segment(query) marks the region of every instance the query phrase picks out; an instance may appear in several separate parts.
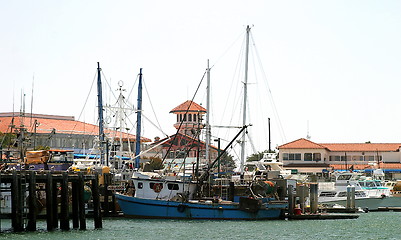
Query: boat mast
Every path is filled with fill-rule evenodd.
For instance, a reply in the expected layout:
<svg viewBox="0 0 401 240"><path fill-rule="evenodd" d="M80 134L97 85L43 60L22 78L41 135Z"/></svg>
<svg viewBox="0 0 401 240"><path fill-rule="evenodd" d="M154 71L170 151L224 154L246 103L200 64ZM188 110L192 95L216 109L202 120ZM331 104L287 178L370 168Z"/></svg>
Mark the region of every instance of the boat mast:
<svg viewBox="0 0 401 240"><path fill-rule="evenodd" d="M104 135L103 122L104 124L103 117L103 112L102 95L101 72L101 70L99 62L97 62L98 67L97 69L98 79L97 83L98 97L98 108L99 128L99 134L100 158L100 162L103 166L104 162L104 148L103 150L104 144Z"/></svg>
<svg viewBox="0 0 401 240"><path fill-rule="evenodd" d="M210 148L211 132L209 120L210 118L210 76L209 59L207 62L207 91L206 110L206 145L205 149L206 153L205 156L208 163L210 164L210 153L209 155Z"/></svg>
<svg viewBox="0 0 401 240"><path fill-rule="evenodd" d="M245 126L246 124L246 116L247 96L247 92L248 72L248 65L249 45L249 39L250 29L249 24L246 29L246 43L245 62L245 69L244 86L244 90L243 109L243 124L241 125ZM245 153L245 136L246 132L245 131L242 133L241 146L240 173L242 174L244 173Z"/></svg>
<svg viewBox="0 0 401 240"><path fill-rule="evenodd" d="M138 89L137 109L137 121L136 138L136 142L135 155L137 156L135 159L135 168L139 169L140 165L140 155L139 157L140 152L140 148L141 132L141 121L142 101L142 68L140 68L139 78Z"/></svg>

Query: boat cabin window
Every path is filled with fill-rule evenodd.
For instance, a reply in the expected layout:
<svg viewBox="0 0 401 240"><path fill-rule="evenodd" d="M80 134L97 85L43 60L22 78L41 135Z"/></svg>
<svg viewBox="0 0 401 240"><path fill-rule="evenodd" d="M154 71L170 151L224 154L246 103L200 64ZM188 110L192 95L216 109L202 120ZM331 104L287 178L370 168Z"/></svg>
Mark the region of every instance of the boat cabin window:
<svg viewBox="0 0 401 240"><path fill-rule="evenodd" d="M169 190L179 190L179 185L178 184L174 184L170 183L168 184L167 185Z"/></svg>
<svg viewBox="0 0 401 240"><path fill-rule="evenodd" d="M366 197L366 196L365 192L360 191L356 191L355 194L356 198L357 196L360 197Z"/></svg>
<svg viewBox="0 0 401 240"><path fill-rule="evenodd" d="M336 194L336 192L321 192L319 196L320 197L334 197Z"/></svg>
<svg viewBox="0 0 401 240"><path fill-rule="evenodd" d="M160 187L160 191L163 187L163 185L164 184L160 183L151 182L150 184L149 182L149 186L151 189L155 189L157 187L155 186L156 184L159 189Z"/></svg>
<svg viewBox="0 0 401 240"><path fill-rule="evenodd" d="M353 175L347 175L343 174L345 175L339 175L337 179L338 180L350 180L352 176Z"/></svg>
<svg viewBox="0 0 401 240"><path fill-rule="evenodd" d="M338 197L343 197L347 196L347 193L345 192L339 192Z"/></svg>
<svg viewBox="0 0 401 240"><path fill-rule="evenodd" d="M138 182L138 189L142 189L143 187L143 183L142 182Z"/></svg>

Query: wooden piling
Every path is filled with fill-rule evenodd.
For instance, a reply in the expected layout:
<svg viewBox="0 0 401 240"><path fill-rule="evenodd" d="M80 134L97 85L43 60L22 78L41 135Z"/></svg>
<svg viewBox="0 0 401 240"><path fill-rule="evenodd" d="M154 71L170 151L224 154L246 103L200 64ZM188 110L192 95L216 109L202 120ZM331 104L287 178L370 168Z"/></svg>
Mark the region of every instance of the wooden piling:
<svg viewBox="0 0 401 240"><path fill-rule="evenodd" d="M58 186L58 182L53 178L53 184L52 188L53 196L51 200L52 201L53 209L53 227L54 229L58 228L58 217L59 219L58 208L59 204L58 203L58 190L59 190Z"/></svg>
<svg viewBox="0 0 401 240"><path fill-rule="evenodd" d="M72 217L73 227L74 229L78 229L79 227L79 200L78 202L79 194L78 187L78 182L72 182Z"/></svg>
<svg viewBox="0 0 401 240"><path fill-rule="evenodd" d="M84 187L86 182L91 181L94 223L96 229L102 228L102 219L100 201L100 197L99 180L97 176L91 175L84 175L83 173L75 174L47 172L44 173L27 170L22 171L14 171L11 173L0 173L0 183L5 183L10 184L11 196L11 214L4 214L0 217L8 217L11 221L11 226L14 232L19 232L24 231L24 223L26 223L26 231L35 231L37 227L37 219L42 206L39 201L42 198L37 194L46 191L46 222L48 231L52 231L59 226L61 230L69 230L70 226L69 221L71 217L70 213L71 207L69 203L72 193L72 209L73 227L82 230L86 230L86 209ZM69 191L69 184L72 184L72 192ZM44 186L44 189L37 189L38 186ZM27 212L24 211L24 207L27 207ZM27 199L24 197L28 193ZM0 224L0 231L2 230Z"/></svg>
<svg viewBox="0 0 401 240"><path fill-rule="evenodd" d="M100 199L99 184L98 175L96 172L95 177L92 181L92 193L93 209L94 225L95 229L103 228L102 227L102 219L100 205Z"/></svg>
<svg viewBox="0 0 401 240"><path fill-rule="evenodd" d="M21 232L24 230L23 225L23 214L22 216L23 211L22 200L21 202L22 197L21 184L20 176L18 176L16 171L13 171L12 178L11 191L12 211L12 227L14 232Z"/></svg>
<svg viewBox="0 0 401 240"><path fill-rule="evenodd" d="M53 180L52 175L49 171L46 176L46 214L47 226L47 230L50 231L54 230L54 212L53 208L55 207L52 200L53 198Z"/></svg>
<svg viewBox="0 0 401 240"><path fill-rule="evenodd" d="M29 188L28 193L29 191L28 202L29 211L28 214L28 222L26 230L29 231L34 231L36 230L36 226L38 203L36 188L36 176L35 172L31 171L29 173Z"/></svg>
<svg viewBox="0 0 401 240"><path fill-rule="evenodd" d="M78 196L79 210L79 214L80 230L86 230L86 220L85 211L84 192L84 178L82 173L79 173L78 180L78 189L79 193Z"/></svg>
<svg viewBox="0 0 401 240"><path fill-rule="evenodd" d="M68 173L66 172L65 171L62 175L61 188L61 192L60 211L60 229L63 230L68 230L70 229L69 224L69 203L68 184Z"/></svg>
<svg viewBox="0 0 401 240"><path fill-rule="evenodd" d="M103 194L104 198L103 203L103 212L104 216L109 216L110 209L109 206L109 193L108 189L109 183L109 174L107 173L105 173L103 174L104 178L104 185Z"/></svg>

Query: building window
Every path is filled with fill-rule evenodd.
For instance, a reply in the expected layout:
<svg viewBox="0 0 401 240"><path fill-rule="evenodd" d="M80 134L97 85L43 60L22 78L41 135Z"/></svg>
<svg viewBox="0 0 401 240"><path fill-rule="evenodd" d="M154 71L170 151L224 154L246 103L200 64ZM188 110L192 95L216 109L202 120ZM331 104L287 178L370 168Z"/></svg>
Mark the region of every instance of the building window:
<svg viewBox="0 0 401 240"><path fill-rule="evenodd" d="M189 114L188 117L188 121L192 121L192 114Z"/></svg>
<svg viewBox="0 0 401 240"><path fill-rule="evenodd" d="M365 161L374 161L375 157L373 156L365 156Z"/></svg>
<svg viewBox="0 0 401 240"><path fill-rule="evenodd" d="M315 162L321 161L321 153L313 153L313 161L317 161Z"/></svg>
<svg viewBox="0 0 401 240"><path fill-rule="evenodd" d="M287 160L291 161L292 160L301 160L301 153L283 153L283 160Z"/></svg>
<svg viewBox="0 0 401 240"><path fill-rule="evenodd" d="M198 115L194 114L193 117L193 118L196 123L196 116Z"/></svg>
<svg viewBox="0 0 401 240"><path fill-rule="evenodd" d="M305 153L304 156L304 161L312 161L312 153Z"/></svg>

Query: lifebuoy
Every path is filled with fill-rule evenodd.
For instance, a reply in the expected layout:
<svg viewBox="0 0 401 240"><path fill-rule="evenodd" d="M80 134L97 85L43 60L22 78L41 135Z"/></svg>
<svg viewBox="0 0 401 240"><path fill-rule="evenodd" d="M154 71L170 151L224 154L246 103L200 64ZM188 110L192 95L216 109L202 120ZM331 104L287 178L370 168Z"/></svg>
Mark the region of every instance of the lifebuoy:
<svg viewBox="0 0 401 240"><path fill-rule="evenodd" d="M153 188L154 192L159 193L162 189L162 184L160 183L155 183L153 186Z"/></svg>
<svg viewBox="0 0 401 240"><path fill-rule="evenodd" d="M183 204L179 204L177 208L177 211L180 212L184 212L187 206Z"/></svg>

